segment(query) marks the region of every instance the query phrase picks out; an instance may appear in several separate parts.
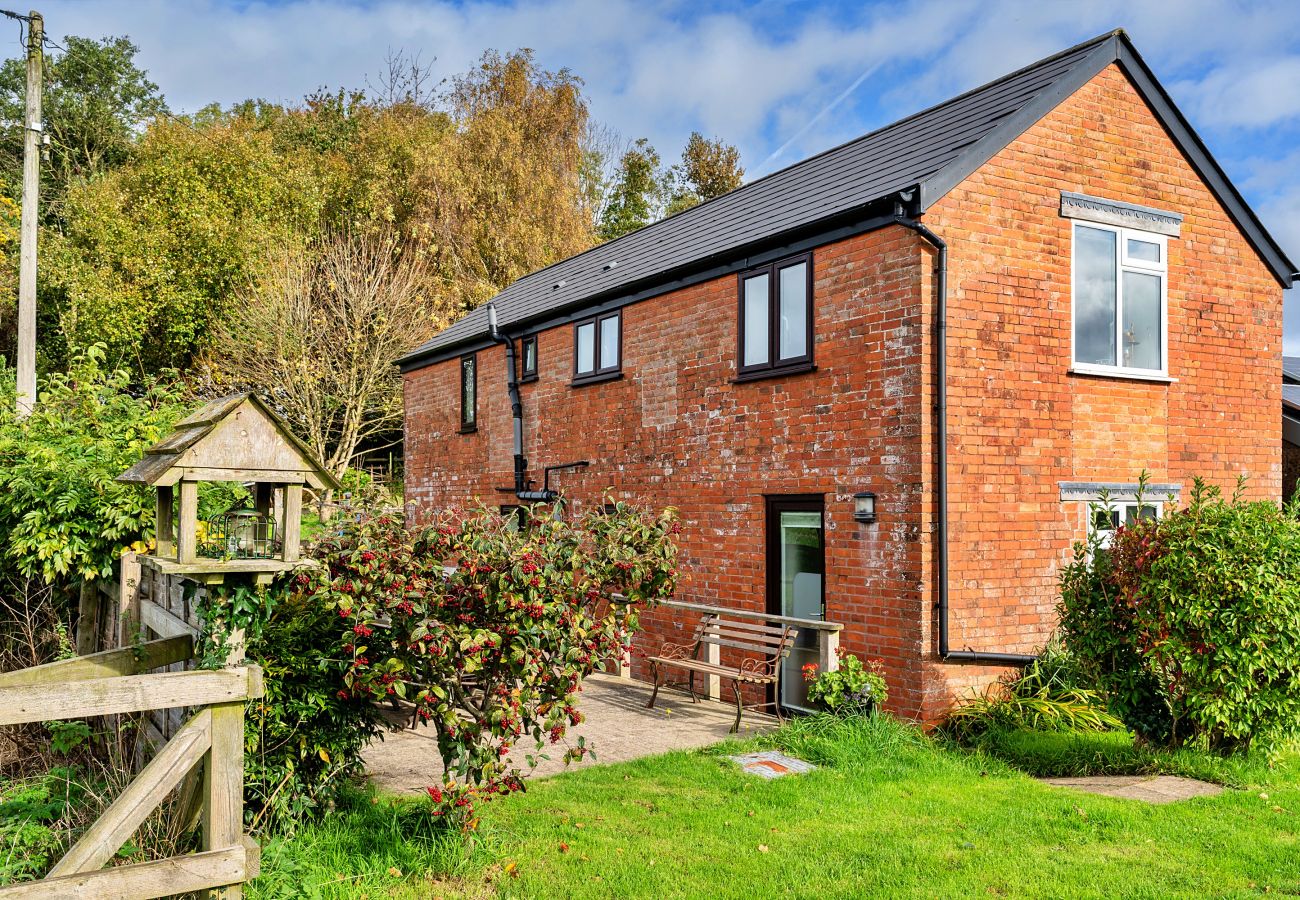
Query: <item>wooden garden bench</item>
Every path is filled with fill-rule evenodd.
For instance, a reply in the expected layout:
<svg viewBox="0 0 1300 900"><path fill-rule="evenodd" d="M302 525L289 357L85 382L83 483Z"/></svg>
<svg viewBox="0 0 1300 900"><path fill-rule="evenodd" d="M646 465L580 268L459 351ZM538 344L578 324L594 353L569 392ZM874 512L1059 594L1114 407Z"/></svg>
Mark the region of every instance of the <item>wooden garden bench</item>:
<svg viewBox="0 0 1300 900"><path fill-rule="evenodd" d="M790 652L799 630L789 625L771 625L756 621L725 618L717 614L705 614L699 623L692 644L665 643L657 656L648 657L655 686L647 708L654 708L661 682L662 670L666 668L682 669L689 673L687 685L694 703L699 701L693 684L695 675L716 676L730 680L736 703L736 718L730 731L738 732L744 707L741 692L741 684L773 685L775 701L751 705L753 709L772 705L779 721L783 721L779 699L781 662ZM710 662L700 657L708 645L741 650L749 654L733 665Z"/></svg>

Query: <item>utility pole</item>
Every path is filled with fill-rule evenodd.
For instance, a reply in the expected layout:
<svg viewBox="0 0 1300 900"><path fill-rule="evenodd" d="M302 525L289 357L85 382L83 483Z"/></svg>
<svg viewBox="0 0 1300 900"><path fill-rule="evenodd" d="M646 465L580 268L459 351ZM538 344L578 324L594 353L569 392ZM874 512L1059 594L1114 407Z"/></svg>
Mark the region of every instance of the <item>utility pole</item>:
<svg viewBox="0 0 1300 900"><path fill-rule="evenodd" d="M18 416L23 417L30 413L36 398L36 296L38 205L39 193L39 164L43 131L41 107L43 64L43 17L33 10L28 17L28 37L26 69L23 182L21 209L21 236L18 311L16 404Z"/></svg>

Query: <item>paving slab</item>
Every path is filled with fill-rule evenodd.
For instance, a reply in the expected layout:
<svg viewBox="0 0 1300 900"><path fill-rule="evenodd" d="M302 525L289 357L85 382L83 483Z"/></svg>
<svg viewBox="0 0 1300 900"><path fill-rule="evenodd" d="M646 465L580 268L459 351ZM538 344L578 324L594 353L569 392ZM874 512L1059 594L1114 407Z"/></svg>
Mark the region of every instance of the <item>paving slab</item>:
<svg viewBox="0 0 1300 900"><path fill-rule="evenodd" d="M712 746L733 736L728 733L735 716L735 706L707 701L692 703L688 694L662 688L654 710L645 707L651 693L649 684L597 673L584 681L578 704L586 721L569 731L566 741L573 746L580 735L597 756L597 764L617 763L666 752ZM363 754L369 777L381 790L393 793L423 793L427 787L445 780L434 731L425 725L386 734L383 741L372 743ZM563 742L543 750L552 758L540 762L532 777L544 777L594 764L588 760L565 767L560 759L567 744ZM776 728L776 719L746 710L741 724L740 737ZM523 751L510 757L517 765L526 769Z"/></svg>
<svg viewBox="0 0 1300 900"><path fill-rule="evenodd" d="M1164 804L1199 797L1216 796L1225 789L1220 785L1180 776L1158 775L1154 776L1104 776L1045 778L1040 780L1049 785L1071 788L1090 793L1124 799L1132 799L1154 804Z"/></svg>

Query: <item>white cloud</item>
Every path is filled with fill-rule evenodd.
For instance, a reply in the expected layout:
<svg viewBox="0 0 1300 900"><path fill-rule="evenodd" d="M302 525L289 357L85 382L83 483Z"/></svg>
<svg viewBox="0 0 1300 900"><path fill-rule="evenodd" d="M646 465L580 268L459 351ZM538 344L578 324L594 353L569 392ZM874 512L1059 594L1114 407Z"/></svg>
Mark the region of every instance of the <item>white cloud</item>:
<svg viewBox="0 0 1300 900"><path fill-rule="evenodd" d="M1179 91L1194 97L1194 108L1186 111L1192 119L1210 127L1235 127L1258 128L1268 127L1300 117L1300 54L1270 59L1245 62L1215 68L1200 81L1180 82L1176 86Z"/></svg>
<svg viewBox="0 0 1300 900"><path fill-rule="evenodd" d="M751 170L788 141L788 151L765 167L768 172L1121 24L1127 27L1146 59L1231 170L1251 173L1242 186L1293 257L1300 257L1300 151L1288 154L1300 141L1300 4L1292 0L1179 0L1092 0L1086 4L1014 0L901 0L823 9L790 0L770 0L747 8L730 1L713 13L701 13L687 0L293 0L282 1L46 0L43 6L51 35L129 35L141 48L140 59L176 109L193 110L213 100L226 104L250 97L292 101L321 86L363 87L391 49L419 53L441 79L466 69L487 48L533 47L546 68L568 67L585 78L594 116L629 137L648 136L667 161L674 158L692 128L736 143ZM1254 136L1291 134L1281 159L1242 159L1257 153ZM872 73L844 102L818 119L819 113L867 70ZM1288 319L1288 347L1300 353L1300 316Z"/></svg>

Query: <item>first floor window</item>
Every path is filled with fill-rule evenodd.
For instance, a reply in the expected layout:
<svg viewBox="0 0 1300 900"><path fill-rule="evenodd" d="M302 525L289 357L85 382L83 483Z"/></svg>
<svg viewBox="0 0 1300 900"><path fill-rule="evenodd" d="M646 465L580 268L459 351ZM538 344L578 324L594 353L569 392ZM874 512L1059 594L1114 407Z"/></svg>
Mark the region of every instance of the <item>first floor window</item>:
<svg viewBox="0 0 1300 900"><path fill-rule="evenodd" d="M621 368L621 312L612 312L583 321L575 324L574 381L593 380L618 373Z"/></svg>
<svg viewBox="0 0 1300 900"><path fill-rule="evenodd" d="M811 255L805 254L742 273L740 279L739 322L739 376L791 370L811 365L813 336Z"/></svg>
<svg viewBox="0 0 1300 900"><path fill-rule="evenodd" d="M472 354L461 357L461 410L460 423L462 432L475 431L477 422L476 407L477 394L476 357Z"/></svg>
<svg viewBox="0 0 1300 900"><path fill-rule="evenodd" d="M1154 520L1160 517L1163 506L1159 503L1127 501L1099 501L1090 505L1090 534L1099 536L1101 548L1109 548L1115 533L1121 526L1130 527L1140 519Z"/></svg>
<svg viewBox="0 0 1300 900"><path fill-rule="evenodd" d="M538 358L537 353L538 339L535 334L521 339L520 358L520 379L526 381L536 379L538 375Z"/></svg>
<svg viewBox="0 0 1300 900"><path fill-rule="evenodd" d="M1167 240L1163 235L1104 225L1075 223L1073 269L1074 362L1078 369L1150 374L1167 372L1166 319Z"/></svg>

